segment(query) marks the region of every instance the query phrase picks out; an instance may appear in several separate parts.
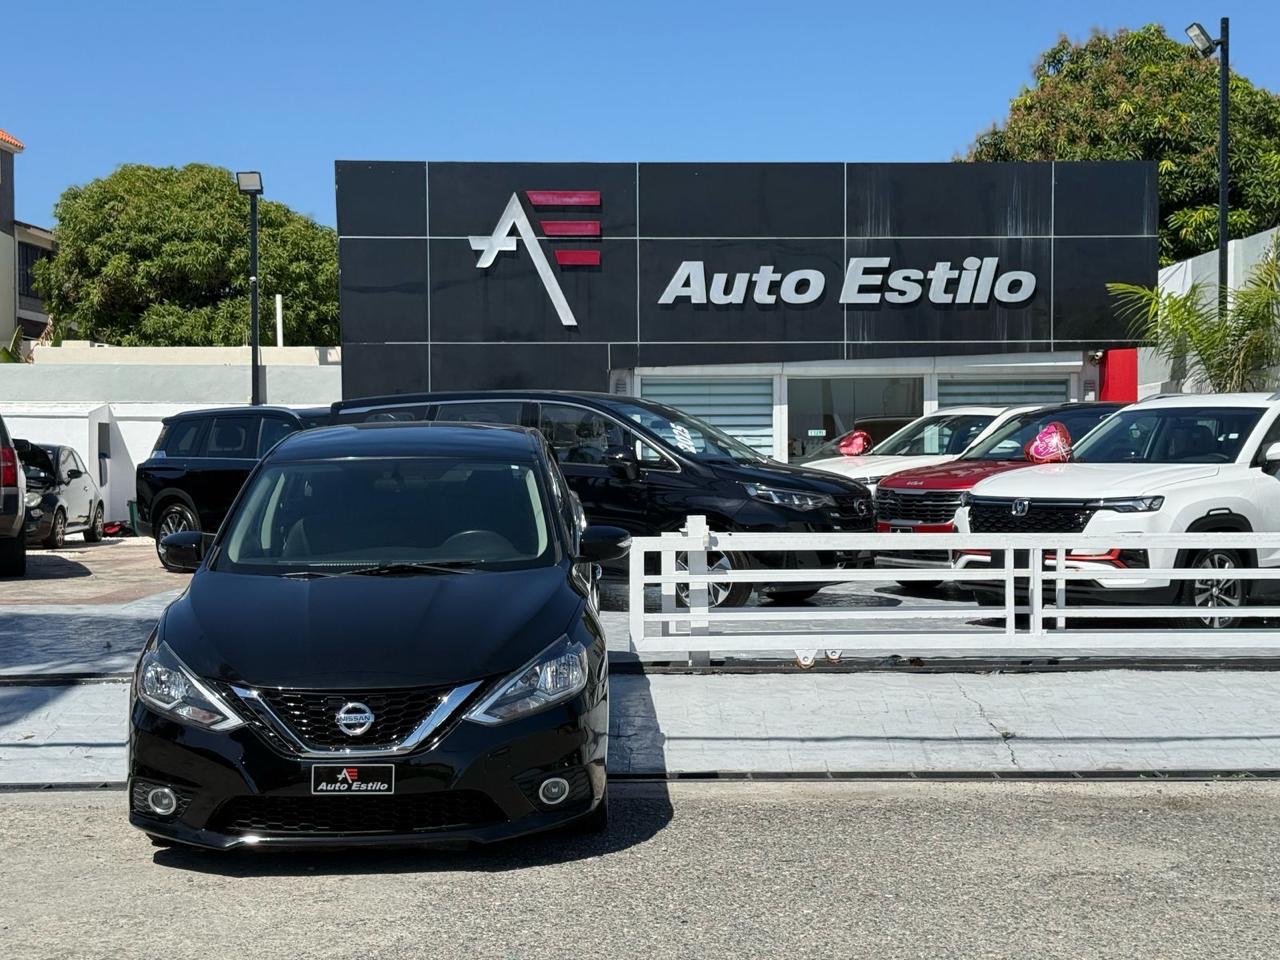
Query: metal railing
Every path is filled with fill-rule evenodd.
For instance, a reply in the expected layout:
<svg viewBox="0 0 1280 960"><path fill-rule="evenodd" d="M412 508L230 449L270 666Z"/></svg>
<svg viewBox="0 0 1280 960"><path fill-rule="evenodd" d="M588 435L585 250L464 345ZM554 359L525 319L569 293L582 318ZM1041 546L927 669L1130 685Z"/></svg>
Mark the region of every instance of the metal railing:
<svg viewBox="0 0 1280 960"><path fill-rule="evenodd" d="M1105 534L946 534L718 532L709 529L703 516L691 516L681 532L633 539L630 558L629 630L632 647L641 658L707 662L712 656L795 657L801 664L855 657L1176 657L1183 658L1280 657L1280 627L1267 626L1266 619L1280 619L1280 604L1221 608L1221 617L1247 621L1248 626L1209 628L1204 608L1136 600L1115 604L1103 589L1092 589L1084 604L1070 604L1070 584L1080 581L1208 581L1228 579L1191 566L1077 569L1072 564L1113 550L1166 551L1184 559L1211 548L1235 551L1242 564L1229 571L1229 579L1254 582L1280 580L1280 567L1253 566L1256 555L1280 554L1280 533ZM995 606L916 595L823 594L821 605L712 606L708 587L712 584L767 584L773 587L851 584L879 588L889 585L938 582L993 587L999 598ZM855 566L797 569L794 563L772 568L760 565L759 553L788 556L803 554L877 555L926 551L990 555L987 567L894 568ZM753 564L727 571L709 570L708 556L752 556ZM645 610L646 587L658 586L657 610ZM658 556L658 573L645 573L649 555Z"/></svg>

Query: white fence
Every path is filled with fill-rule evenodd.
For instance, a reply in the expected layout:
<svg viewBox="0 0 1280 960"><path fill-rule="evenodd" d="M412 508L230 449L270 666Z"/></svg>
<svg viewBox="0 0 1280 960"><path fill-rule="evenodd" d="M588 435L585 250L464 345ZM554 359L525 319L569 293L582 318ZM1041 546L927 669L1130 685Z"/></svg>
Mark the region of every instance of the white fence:
<svg viewBox="0 0 1280 960"><path fill-rule="evenodd" d="M1141 657L1224 658L1280 656L1280 627L1268 627L1266 618L1280 618L1280 605L1262 605L1256 598L1247 606L1222 612L1245 621L1213 630L1204 625L1205 609L1190 606L1097 603L1069 605L1068 583L1098 581L1100 570L1070 569L1069 553L1098 554L1115 549L1196 551L1211 548L1237 550L1241 558L1280 549L1280 533L1111 534L1101 538L1075 534L720 533L708 530L704 517L693 516L681 532L633 539L630 558L629 629L632 648L644 659L685 659L698 664L713 656L796 657L801 664L854 657L1010 657L1014 658ZM881 589L895 583L993 583L1001 595L999 605L984 607L963 600L854 592L824 595L821 605L711 607L709 583L746 583L780 585L854 584ZM993 551L1000 565L984 569L847 567L822 569L751 568L709 572L707 554L888 553L927 551ZM1105 569L1105 580L1210 580L1203 568ZM1280 568L1231 568L1230 579L1250 581L1254 590L1280 577ZM658 610L645 611L646 586L659 586ZM660 573L645 574L647 556L658 555Z"/></svg>

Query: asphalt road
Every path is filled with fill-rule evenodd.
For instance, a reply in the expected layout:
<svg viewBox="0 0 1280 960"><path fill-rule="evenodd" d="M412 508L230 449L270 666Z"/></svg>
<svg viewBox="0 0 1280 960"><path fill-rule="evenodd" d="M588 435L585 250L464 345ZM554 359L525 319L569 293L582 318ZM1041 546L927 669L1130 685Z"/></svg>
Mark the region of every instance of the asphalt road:
<svg viewBox="0 0 1280 960"><path fill-rule="evenodd" d="M468 853L395 852L209 855L156 849L123 822L123 793L0 794L0 939L5 957L275 957L551 958L582 957L956 958L1275 957L1280 914L1280 782L1192 784L802 784L615 785L614 826L605 839L546 838L516 846Z"/></svg>

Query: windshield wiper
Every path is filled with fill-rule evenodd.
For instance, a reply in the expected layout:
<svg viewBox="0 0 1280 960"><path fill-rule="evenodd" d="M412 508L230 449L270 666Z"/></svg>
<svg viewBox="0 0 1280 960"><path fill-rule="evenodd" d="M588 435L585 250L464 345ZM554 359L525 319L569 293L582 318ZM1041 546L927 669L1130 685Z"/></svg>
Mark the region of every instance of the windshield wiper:
<svg viewBox="0 0 1280 960"><path fill-rule="evenodd" d="M470 561L448 561L439 563L419 562L387 562L348 570L336 575L396 576L441 573L451 574L456 573L475 573L475 566Z"/></svg>
<svg viewBox="0 0 1280 960"><path fill-rule="evenodd" d="M298 570L277 575L281 578L304 580L318 578L325 578L335 576L336 574L326 572L310 570Z"/></svg>

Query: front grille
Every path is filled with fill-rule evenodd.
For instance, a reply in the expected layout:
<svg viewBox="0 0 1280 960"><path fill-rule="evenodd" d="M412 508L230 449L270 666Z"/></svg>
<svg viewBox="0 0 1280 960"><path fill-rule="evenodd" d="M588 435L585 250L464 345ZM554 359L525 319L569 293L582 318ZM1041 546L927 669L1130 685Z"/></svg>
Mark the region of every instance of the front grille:
<svg viewBox="0 0 1280 960"><path fill-rule="evenodd" d="M276 715L303 742L320 749L386 749L399 744L432 713L448 693L448 689L407 688L403 689L335 691L261 690L260 695ZM347 703L362 703L369 707L375 718L369 730L358 736L350 736L339 728L336 718L338 711Z"/></svg>
<svg viewBox="0 0 1280 960"><path fill-rule="evenodd" d="M881 488L876 492L875 511L877 520L884 523L905 522L939 525L951 523L961 503L962 493L957 491L932 491L910 492Z"/></svg>
<svg viewBox="0 0 1280 960"><path fill-rule="evenodd" d="M213 820L213 829L220 833L270 835L403 834L486 825L501 821L504 816L491 798L476 791L444 791L435 793L380 796L336 795L330 796L244 796L231 799L220 807Z"/></svg>
<svg viewBox="0 0 1280 960"><path fill-rule="evenodd" d="M989 500L973 499L969 507L969 526L973 533L1081 533L1096 510L1079 502L1045 501ZM1026 513L1020 516L1014 514L1015 504L1025 501Z"/></svg>
<svg viewBox="0 0 1280 960"><path fill-rule="evenodd" d="M834 505L830 512L831 518L835 524L843 529L870 530L873 524L873 509L870 497L862 494L837 494L833 496Z"/></svg>

